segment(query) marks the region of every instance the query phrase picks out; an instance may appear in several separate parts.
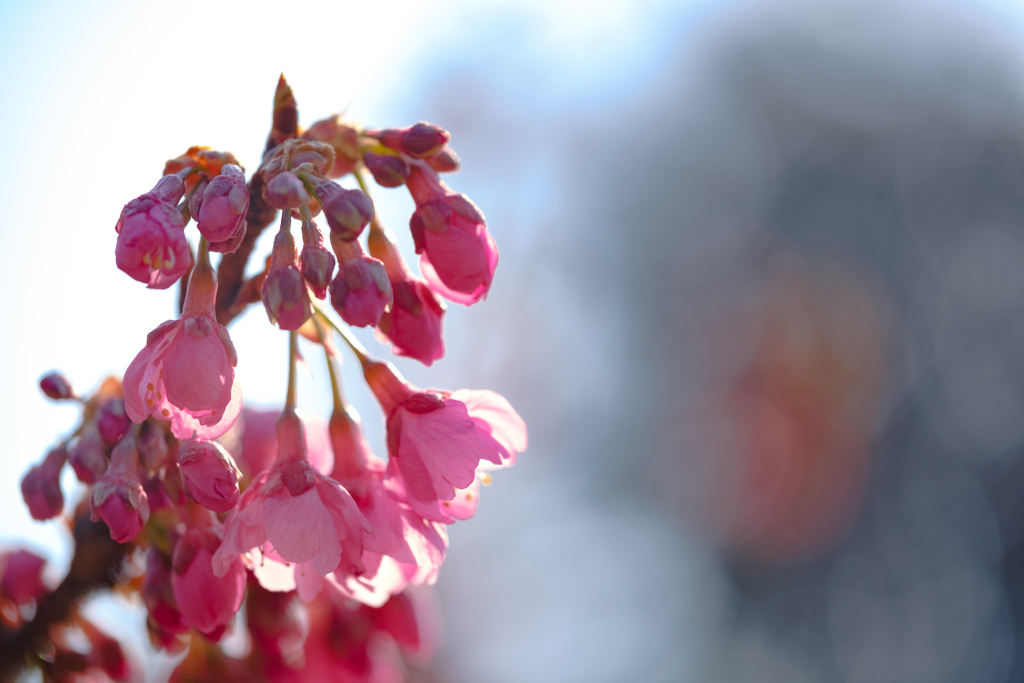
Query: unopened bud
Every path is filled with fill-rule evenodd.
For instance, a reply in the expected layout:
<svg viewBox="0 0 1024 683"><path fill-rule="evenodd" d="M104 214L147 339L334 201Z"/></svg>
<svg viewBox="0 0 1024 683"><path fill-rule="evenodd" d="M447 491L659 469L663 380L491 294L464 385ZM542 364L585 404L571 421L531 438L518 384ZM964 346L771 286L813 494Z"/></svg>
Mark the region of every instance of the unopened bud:
<svg viewBox="0 0 1024 683"><path fill-rule="evenodd" d="M455 172L461 168L461 161L457 154L450 147L446 146L436 154L425 159L424 160L432 169L439 173Z"/></svg>
<svg viewBox="0 0 1024 683"><path fill-rule="evenodd" d="M88 484L96 483L107 471L108 463L101 435L93 423L89 423L85 427L81 436L70 450L68 459L79 481Z"/></svg>
<svg viewBox="0 0 1024 683"><path fill-rule="evenodd" d="M374 216L373 203L367 195L359 190L346 190L336 183L328 180L319 180L315 186L315 192L332 232L347 241L355 240Z"/></svg>
<svg viewBox="0 0 1024 683"><path fill-rule="evenodd" d="M265 191L267 202L273 207L279 209L297 209L309 201L309 197L300 179L291 172L285 171L277 175L267 183Z"/></svg>
<svg viewBox="0 0 1024 683"><path fill-rule="evenodd" d="M340 177L352 171L360 158L359 139L361 128L357 123L345 120L339 115L332 116L315 122L302 134L303 138L328 143L334 148L336 155L334 166L327 175L332 178Z"/></svg>
<svg viewBox="0 0 1024 683"><path fill-rule="evenodd" d="M277 324L281 330L297 330L311 315L310 303L304 279L295 264L295 250L294 239L291 234L282 230L276 237L272 254L272 265L265 278L261 290L261 297L270 321Z"/></svg>
<svg viewBox="0 0 1024 683"><path fill-rule="evenodd" d="M0 592L9 600L19 605L39 600L48 590L42 579L42 572L45 566L45 559L26 550L20 550L0 555Z"/></svg>
<svg viewBox="0 0 1024 683"><path fill-rule="evenodd" d="M63 446L59 446L48 454L44 460L30 469L21 481L21 489L22 495L32 517L37 520L42 521L53 518L60 514L63 508L64 499L60 485L60 477L63 465L67 459L67 451Z"/></svg>
<svg viewBox="0 0 1024 683"><path fill-rule="evenodd" d="M52 372L42 377L39 382L40 389L49 398L55 400L66 400L76 397L73 389L68 380L60 372Z"/></svg>
<svg viewBox="0 0 1024 683"><path fill-rule="evenodd" d="M126 414L123 399L116 398L108 400L101 404L96 416L97 424L99 432L105 442L112 445L117 443L124 435L132 423Z"/></svg>
<svg viewBox="0 0 1024 683"><path fill-rule="evenodd" d="M364 155L364 163L378 184L384 187L393 188L404 185L410 172L409 164L400 156L392 154L380 154L367 151Z"/></svg>
<svg viewBox="0 0 1024 683"><path fill-rule="evenodd" d="M392 298L392 289L382 262L364 254L340 264L337 276L331 284L330 292L332 305L346 323L356 327L376 327Z"/></svg>
<svg viewBox="0 0 1024 683"><path fill-rule="evenodd" d="M327 289L331 281L335 265L335 257L322 244L312 243L306 243L300 255L302 276L312 289L315 296L321 300L326 298Z"/></svg>
<svg viewBox="0 0 1024 683"><path fill-rule="evenodd" d="M142 424L138 437L137 444L141 463L148 471L158 471L163 467L167 459L169 452L164 429L156 420L148 420Z"/></svg>
<svg viewBox="0 0 1024 683"><path fill-rule="evenodd" d="M387 129L380 132L377 136L378 140L387 147L418 159L426 158L437 154L450 141L450 133L434 125L423 122L419 122L412 127L401 129Z"/></svg>
<svg viewBox="0 0 1024 683"><path fill-rule="evenodd" d="M239 488L238 484L241 474L229 453L216 442L190 439L180 443L178 458L184 485L196 502L206 508L215 512L224 512L234 507L239 497Z"/></svg>

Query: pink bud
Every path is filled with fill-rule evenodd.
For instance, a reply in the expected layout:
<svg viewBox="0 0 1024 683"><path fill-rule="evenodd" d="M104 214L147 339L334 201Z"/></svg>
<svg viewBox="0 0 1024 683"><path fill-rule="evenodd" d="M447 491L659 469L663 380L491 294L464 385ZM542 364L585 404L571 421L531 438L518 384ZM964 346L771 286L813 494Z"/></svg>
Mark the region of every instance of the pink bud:
<svg viewBox="0 0 1024 683"><path fill-rule="evenodd" d="M392 289L382 262L367 255L362 254L341 264L337 276L331 284L330 291L332 305L346 323L355 327L377 326L385 310L392 298Z"/></svg>
<svg viewBox="0 0 1024 683"><path fill-rule="evenodd" d="M302 275L318 299L325 299L335 264L335 257L321 243L306 243L300 255Z"/></svg>
<svg viewBox="0 0 1024 683"><path fill-rule="evenodd" d="M261 290L262 300L271 323L275 323L283 330L297 330L311 316L311 307L304 279L295 264L295 247L294 240L290 233L281 230L275 238L270 270L264 280Z"/></svg>
<svg viewBox="0 0 1024 683"><path fill-rule="evenodd" d="M310 200L301 180L291 172L283 171L273 178L266 184L266 195L267 201L273 208L282 209L298 209Z"/></svg>
<svg viewBox="0 0 1024 683"><path fill-rule="evenodd" d="M425 158L424 161L434 170L439 173L455 172L461 168L461 161L457 154L451 148L446 146L435 155Z"/></svg>
<svg viewBox="0 0 1024 683"><path fill-rule="evenodd" d="M45 565L45 559L26 550L20 550L0 556L0 589L6 598L19 605L39 600L48 590L42 579L42 572Z"/></svg>
<svg viewBox="0 0 1024 683"><path fill-rule="evenodd" d="M157 471L164 467L169 454L169 450L166 439L166 434L162 426L158 422L151 420L146 420L142 424L138 437L137 445L141 462L144 468L151 471Z"/></svg>
<svg viewBox="0 0 1024 683"><path fill-rule="evenodd" d="M127 431L131 423L126 413L123 399L115 398L103 402L97 412L96 419L99 432L105 442L112 445L118 442Z"/></svg>
<svg viewBox="0 0 1024 683"><path fill-rule="evenodd" d="M420 122L411 127L402 129L387 129L380 132L377 136L378 140L387 147L418 159L426 158L434 155L443 149L450 139L450 135L447 131L428 123Z"/></svg>
<svg viewBox="0 0 1024 683"><path fill-rule="evenodd" d="M33 518L40 521L50 519L60 514L63 508L64 499L60 485L60 476L63 465L67 458L67 450L61 446L51 451L41 463L31 468L22 480L21 485L22 496Z"/></svg>
<svg viewBox="0 0 1024 683"><path fill-rule="evenodd" d="M228 624L240 607L246 585L246 570L239 555L232 559L222 577L215 576L211 559L221 543L219 524L204 528L190 528L176 544L173 557L171 581L174 595L181 613L190 625L206 635L223 633L223 627Z"/></svg>
<svg viewBox="0 0 1024 683"><path fill-rule="evenodd" d="M134 437L126 436L115 447L111 457L111 466L93 489L91 498L92 520L97 522L100 518L109 526L112 539L119 543L124 543L136 537L149 517L149 508L148 499L137 476L138 454Z"/></svg>
<svg viewBox="0 0 1024 683"><path fill-rule="evenodd" d="M70 449L68 459L79 481L88 484L94 483L107 472L108 462L101 436L95 424L90 422L86 424L82 434Z"/></svg>
<svg viewBox="0 0 1024 683"><path fill-rule="evenodd" d="M354 122L346 121L339 115L335 115L315 122L302 134L304 138L328 143L332 146L336 154L334 166L326 175L332 178L340 177L352 171L360 159L359 138L361 131L360 126Z"/></svg>
<svg viewBox="0 0 1024 683"><path fill-rule="evenodd" d="M244 225L249 203L249 194L245 181L244 174L238 166L233 164L226 164L221 167L220 174L210 180L203 192L198 214L194 214L201 234L211 243L223 242L232 238Z"/></svg>
<svg viewBox="0 0 1024 683"><path fill-rule="evenodd" d="M378 184L384 187L393 188L403 185L408 177L410 170L409 164L400 156L392 154L379 154L367 151L364 155L364 163Z"/></svg>
<svg viewBox="0 0 1024 683"><path fill-rule="evenodd" d="M178 461L185 486L196 502L210 510L217 512L224 512L234 507L239 497L238 479L242 476L229 453L217 442L190 439L182 442L179 447Z"/></svg>
<svg viewBox="0 0 1024 683"><path fill-rule="evenodd" d="M40 389L49 398L55 400L66 400L76 397L73 389L68 380L60 372L52 372L42 377L39 382Z"/></svg>
<svg viewBox="0 0 1024 683"><path fill-rule="evenodd" d="M332 232L347 241L355 240L374 216L374 207L369 197L360 190L347 190L332 181L321 179L315 184L315 193Z"/></svg>

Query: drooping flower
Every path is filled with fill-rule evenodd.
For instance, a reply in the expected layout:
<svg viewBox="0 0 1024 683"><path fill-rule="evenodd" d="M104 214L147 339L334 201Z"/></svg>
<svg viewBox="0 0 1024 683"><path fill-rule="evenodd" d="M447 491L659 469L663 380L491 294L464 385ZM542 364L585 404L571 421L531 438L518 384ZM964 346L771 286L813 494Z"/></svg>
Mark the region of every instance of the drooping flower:
<svg viewBox="0 0 1024 683"><path fill-rule="evenodd" d="M362 572L361 556L363 547L362 532L372 529L348 492L335 481L319 473L308 461L303 425L293 410L286 408L277 422L278 457L273 467L258 476L240 500L236 509L225 522L224 542L214 558L217 572L223 572L231 557L251 550L269 541L284 561L298 563L310 561L317 574L324 576L340 568L355 575Z"/></svg>
<svg viewBox="0 0 1024 683"><path fill-rule="evenodd" d="M177 175L168 175L163 177L151 191L131 201L124 207L116 225L118 235L115 253L117 266L134 279L146 283L149 288L164 289L177 282L191 264L191 255L184 233L185 221L175 205L185 192L184 182Z"/></svg>
<svg viewBox="0 0 1024 683"><path fill-rule="evenodd" d="M160 421L170 421L172 434L181 440L190 438L213 439L224 434L239 415L242 403L241 390L234 376L237 355L226 329L214 319L215 277L209 263L200 263L193 270L182 315L178 320L164 322L149 334L146 345L133 360L124 375L125 411L134 422L141 423L150 415Z"/></svg>
<svg viewBox="0 0 1024 683"><path fill-rule="evenodd" d="M220 174L210 180L200 196L197 192L194 204L198 211L193 208L193 214L197 221L199 231L211 243L223 243L233 241L239 232L243 233L246 229L246 214L249 204L249 193L241 168L234 164L224 164L221 169Z"/></svg>
<svg viewBox="0 0 1024 683"><path fill-rule="evenodd" d="M474 303L485 297L490 289L498 259L497 247L487 228L485 218L476 205L464 195L452 192L438 177L435 171L423 163L415 163L412 168L407 184L417 206L409 222L417 254L421 255L420 270L433 289L450 300L466 305Z"/></svg>
<svg viewBox="0 0 1024 683"><path fill-rule="evenodd" d="M436 390L419 390L406 383L390 364L363 359L363 373L386 415L387 440L389 456L388 478L400 478L411 508L428 520L450 521L451 517L440 509L445 501L455 501L458 490L473 486L478 468L485 462L497 467L511 464L518 451L527 447L526 425L508 403L494 392L462 390L454 394Z"/></svg>
<svg viewBox="0 0 1024 683"><path fill-rule="evenodd" d="M212 559L222 543L219 522L208 513L204 513L199 524L191 525L177 542L173 552L171 582L178 609L190 625L211 638L217 639L240 607L246 584L246 571L241 559L237 556L230 560L220 574L215 573Z"/></svg>
<svg viewBox="0 0 1024 683"><path fill-rule="evenodd" d="M214 512L226 512L234 507L239 497L239 487L238 482L241 474L229 453L219 444L213 441L205 441L189 439L180 443L178 451L178 462L185 486L197 503Z"/></svg>
<svg viewBox="0 0 1024 683"><path fill-rule="evenodd" d="M338 257L339 268L338 273L330 287L330 297L332 305L346 323L356 327L376 326L380 320L392 298L392 289L382 262L365 254L357 241L347 242L335 238L332 234L332 244Z"/></svg>

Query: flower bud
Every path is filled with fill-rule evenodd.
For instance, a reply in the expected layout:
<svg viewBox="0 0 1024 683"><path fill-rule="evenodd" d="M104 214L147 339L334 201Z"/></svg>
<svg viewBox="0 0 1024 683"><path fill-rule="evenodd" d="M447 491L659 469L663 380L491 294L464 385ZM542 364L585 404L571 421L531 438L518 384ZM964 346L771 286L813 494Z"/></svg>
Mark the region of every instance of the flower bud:
<svg viewBox="0 0 1024 683"><path fill-rule="evenodd" d="M182 442L179 447L178 460L184 485L196 502L206 508L215 512L224 512L234 507L239 497L239 488L238 484L241 474L229 453L217 442L190 439Z"/></svg>
<svg viewBox="0 0 1024 683"><path fill-rule="evenodd" d="M50 452L41 463L31 468L22 479L21 490L23 498L33 518L40 521L50 519L60 514L63 508L64 499L60 485L60 476L62 468L68 456L67 451L62 445Z"/></svg>
<svg viewBox="0 0 1024 683"><path fill-rule="evenodd" d="M135 280L146 283L149 288L166 289L176 282L189 267L191 259L188 243L184 235L184 219L174 203L180 199L181 181L174 176L167 176L150 192L140 196L125 205L115 227L118 234L115 250L116 263L119 268ZM175 184L174 192L165 192L160 188L167 184Z"/></svg>
<svg viewBox="0 0 1024 683"><path fill-rule="evenodd" d="M446 146L436 154L425 159L424 160L432 169L439 173L455 172L461 168L461 161L457 154L450 147Z"/></svg>
<svg viewBox="0 0 1024 683"><path fill-rule="evenodd" d="M150 510L147 496L137 476L138 454L134 437L126 436L115 447L111 457L111 466L93 488L91 499L91 521L103 520L110 528L111 538L119 543L128 542L137 536L148 519Z"/></svg>
<svg viewBox="0 0 1024 683"><path fill-rule="evenodd" d="M123 399L113 398L102 403L97 412L96 419L99 432L105 442L111 445L116 444L124 435L132 423L126 413Z"/></svg>
<svg viewBox="0 0 1024 683"><path fill-rule="evenodd" d="M264 280L261 290L261 296L270 321L277 324L281 330L296 330L311 316L311 309L305 282L300 272L295 265L295 249L294 238L283 230L276 236L272 254L271 267Z"/></svg>
<svg viewBox="0 0 1024 683"><path fill-rule="evenodd" d="M378 184L384 187L393 188L403 185L408 177L410 170L409 164L400 156L392 154L380 154L367 151L364 155L364 163Z"/></svg>
<svg viewBox="0 0 1024 683"><path fill-rule="evenodd" d="M418 159L427 158L436 154L441 151L450 139L450 133L436 126L424 122L420 122L411 127L400 129L387 129L382 131L376 136L381 143L390 148Z"/></svg>
<svg viewBox="0 0 1024 683"><path fill-rule="evenodd" d="M398 355L412 357L429 366L444 355L444 347L442 327L445 306L423 281L408 276L400 281L392 279L393 301L391 309L382 316L378 328L393 344L392 351Z"/></svg>
<svg viewBox="0 0 1024 683"><path fill-rule="evenodd" d="M37 601L49 590L42 580L42 572L45 566L45 559L29 551L20 550L0 555L0 590L4 597L18 605L22 605L33 601Z"/></svg>
<svg viewBox="0 0 1024 683"><path fill-rule="evenodd" d="M240 556L235 556L222 576L215 576L211 560L221 543L219 525L214 522L211 526L189 529L175 546L172 562L171 584L179 610L189 624L209 637L218 638L240 607L246 585L246 571Z"/></svg>
<svg viewBox="0 0 1024 683"><path fill-rule="evenodd" d="M138 434L137 445L142 466L149 471L157 471L164 467L169 454L169 450L164 429L159 422L152 420L146 420L142 425Z"/></svg>
<svg viewBox="0 0 1024 683"><path fill-rule="evenodd" d="M319 180L315 186L315 193L332 232L347 241L355 240L374 216L374 207L369 197L360 190L346 190L336 183L328 180Z"/></svg>
<svg viewBox="0 0 1024 683"><path fill-rule="evenodd" d="M231 240L240 230L244 230L245 218L249 203L249 193L242 170L235 164L224 164L219 175L211 179L203 191L198 213L194 213L200 233L211 243L219 243Z"/></svg>
<svg viewBox="0 0 1024 683"><path fill-rule="evenodd" d="M49 398L53 400L66 400L76 397L73 389L68 380L60 372L52 372L42 377L39 382L40 390Z"/></svg>
<svg viewBox="0 0 1024 683"><path fill-rule="evenodd" d="M392 298L392 289L382 262L365 254L360 255L341 264L337 276L331 284L330 291L332 306L347 324L357 327L376 327Z"/></svg>
<svg viewBox="0 0 1024 683"><path fill-rule="evenodd" d="M352 171L360 159L359 136L362 128L357 123L344 120L341 115L334 115L315 122L302 134L303 138L327 143L332 146L336 154L334 166L326 176L332 178L340 177Z"/></svg>
<svg viewBox="0 0 1024 683"><path fill-rule="evenodd" d="M90 422L85 425L83 433L75 443L70 450L68 459L79 481L88 484L96 483L108 469L108 462L101 436L95 424Z"/></svg>
<svg viewBox="0 0 1024 683"><path fill-rule="evenodd" d="M291 172L286 171L280 173L267 183L265 191L267 201L274 209L296 209L309 202L309 197L300 179Z"/></svg>

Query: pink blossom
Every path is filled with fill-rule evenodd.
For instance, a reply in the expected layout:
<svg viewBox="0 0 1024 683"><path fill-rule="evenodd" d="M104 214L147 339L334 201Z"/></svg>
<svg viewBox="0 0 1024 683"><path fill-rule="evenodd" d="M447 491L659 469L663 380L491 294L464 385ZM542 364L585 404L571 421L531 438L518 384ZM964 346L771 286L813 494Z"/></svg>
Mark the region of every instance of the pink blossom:
<svg viewBox="0 0 1024 683"><path fill-rule="evenodd" d="M128 416L138 424L151 415L157 420L170 421L171 432L179 439L197 438L212 439L223 435L239 416L242 402L241 390L233 375L237 357L228 333L213 317L213 301L216 291L216 284L210 266L197 265L191 278L185 307L181 318L163 323L149 334L146 345L130 364L124 375L125 407Z"/></svg>
<svg viewBox="0 0 1024 683"><path fill-rule="evenodd" d="M490 288L498 258L497 247L486 226L485 218L476 205L464 195L454 193L443 184L432 169L419 162L413 168L408 181L408 187L418 205L409 222L417 254L421 255L421 272L433 289L447 298L458 303L469 305L485 297Z"/></svg>
<svg viewBox="0 0 1024 683"><path fill-rule="evenodd" d="M52 518L60 514L63 508L64 499L60 485L60 475L68 456L67 451L64 446L60 446L49 452L43 461L29 470L21 481L21 490L23 498L33 518L40 521Z"/></svg>
<svg viewBox="0 0 1024 683"><path fill-rule="evenodd" d="M241 559L235 555L220 574L214 573L213 558L221 544L219 525L211 519L209 525L198 528L189 528L175 546L172 564L173 570L171 581L174 594L179 610L189 624L208 636L218 637L240 607L246 584L246 571Z"/></svg>
<svg viewBox="0 0 1024 683"><path fill-rule="evenodd" d="M412 357L428 366L444 356L444 347L442 323L445 310L444 305L424 282L410 275L400 280L392 279L393 304L391 309L382 315L378 327L381 332L392 344L392 352L398 355Z"/></svg>
<svg viewBox="0 0 1024 683"><path fill-rule="evenodd" d="M304 430L294 411L286 409L277 423L278 459L273 467L259 476L241 498L237 507L225 523L224 543L215 558L216 570L222 571L231 556L249 551L268 541L286 562L301 563L311 561L316 572L322 576L340 568L355 574L361 573L362 531L373 531L349 493L336 482L315 470L307 460Z"/></svg>
<svg viewBox="0 0 1024 683"><path fill-rule="evenodd" d="M203 191L198 205L199 209L195 214L199 231L211 243L225 242L235 237L240 231L244 233L246 224L246 214L249 204L249 194L242 170L235 164L225 164L221 169L220 174L210 180Z"/></svg>
<svg viewBox="0 0 1024 683"><path fill-rule="evenodd" d="M239 497L238 481L241 475L229 453L217 442L188 439L180 443L178 454L178 461L185 486L197 503L210 510L217 512L226 512L234 507Z"/></svg>
<svg viewBox="0 0 1024 683"><path fill-rule="evenodd" d="M93 488L91 499L91 518L94 522L101 519L109 526L112 539L120 543L128 542L137 536L148 519L150 511L148 499L136 472L138 465L138 454L134 437L129 435L122 439L112 452L110 467Z"/></svg>
<svg viewBox="0 0 1024 683"><path fill-rule="evenodd" d="M305 282L300 271L296 266L296 257L294 237L283 228L275 237L271 260L271 266L262 284L261 297L270 322L278 324L280 330L297 330L311 315L310 302Z"/></svg>
<svg viewBox="0 0 1024 683"><path fill-rule="evenodd" d="M369 197L359 189L347 190L331 180L316 179L314 190L332 233L347 241L355 240L374 216L374 207Z"/></svg>
<svg viewBox="0 0 1024 683"><path fill-rule="evenodd" d="M435 390L422 391L408 385L390 364L368 361L363 362L364 375L386 414L387 439L389 456L388 475L391 479L399 478L413 510L431 520L450 521L451 515L438 508L438 503L455 500L457 492L474 484L478 467L486 462L498 467L511 464L518 451L527 446L525 423L503 398L493 392L464 390L452 394Z"/></svg>
<svg viewBox="0 0 1024 683"><path fill-rule="evenodd" d="M101 404L97 412L96 419L98 430L104 441L109 444L116 444L127 431L131 423L125 412L123 398L111 398Z"/></svg>
<svg viewBox="0 0 1024 683"><path fill-rule="evenodd" d="M178 176L169 175L163 177L152 191L137 198L125 205L116 225L118 235L115 253L117 266L134 279L146 283L149 288L164 289L172 285L181 277L191 264L191 256L184 232L185 221L175 205L184 192L184 184Z"/></svg>

